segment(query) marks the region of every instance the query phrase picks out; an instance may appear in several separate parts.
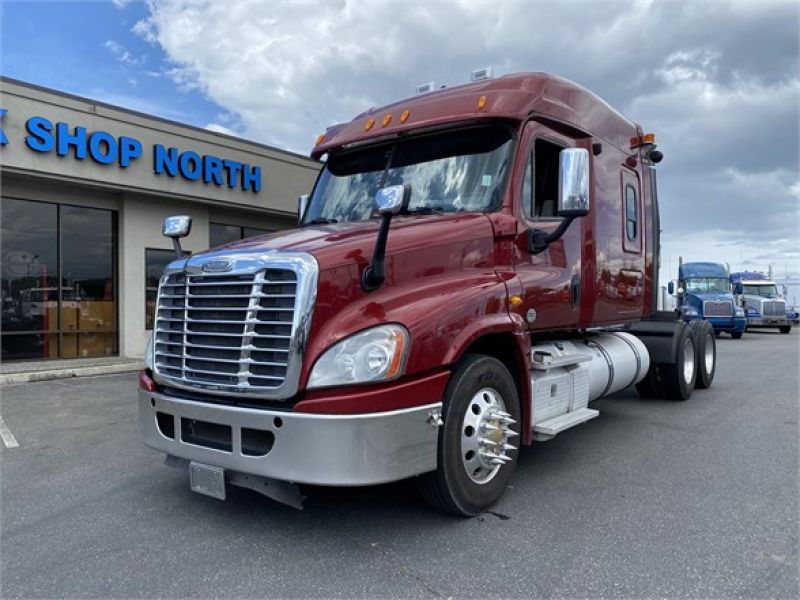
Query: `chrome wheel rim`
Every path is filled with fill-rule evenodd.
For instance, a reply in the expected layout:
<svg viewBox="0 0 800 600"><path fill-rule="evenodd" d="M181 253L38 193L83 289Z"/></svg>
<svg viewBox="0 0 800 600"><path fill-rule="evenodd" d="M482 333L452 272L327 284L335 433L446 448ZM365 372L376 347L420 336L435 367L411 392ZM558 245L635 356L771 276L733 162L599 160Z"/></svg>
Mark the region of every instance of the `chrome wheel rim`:
<svg viewBox="0 0 800 600"><path fill-rule="evenodd" d="M686 339L684 346L684 350L683 373L684 379L687 384L691 383L694 375L695 367L695 349L691 339Z"/></svg>
<svg viewBox="0 0 800 600"><path fill-rule="evenodd" d="M705 352L704 358L705 366L705 370L708 375L713 371L715 355L714 350L714 344L713 337L710 333L706 335Z"/></svg>
<svg viewBox="0 0 800 600"><path fill-rule="evenodd" d="M463 466L470 479L475 483L482 485L492 481L503 465L513 460L507 453L517 448L508 441L519 434L510 428L517 423L506 410L506 406L501 395L496 389L486 387L478 391L467 404L461 427L461 445L460 452Z"/></svg>

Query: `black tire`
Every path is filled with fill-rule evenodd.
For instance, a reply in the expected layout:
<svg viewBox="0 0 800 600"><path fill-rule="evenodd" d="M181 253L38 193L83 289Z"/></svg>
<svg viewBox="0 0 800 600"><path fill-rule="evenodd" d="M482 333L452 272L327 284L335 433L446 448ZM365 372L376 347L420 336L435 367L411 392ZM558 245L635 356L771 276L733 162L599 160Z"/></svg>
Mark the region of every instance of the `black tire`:
<svg viewBox="0 0 800 600"><path fill-rule="evenodd" d="M743 333L745 332L733 332L732 331L731 336L733 339L740 339L743 337Z"/></svg>
<svg viewBox="0 0 800 600"><path fill-rule="evenodd" d="M687 325L680 329L677 340L676 353L673 363L659 365L660 383L665 398L672 400L684 401L690 398L694 389L697 372L696 363L696 346L691 328ZM686 355L691 352L691 356Z"/></svg>
<svg viewBox="0 0 800 600"><path fill-rule="evenodd" d="M689 322L695 338L696 356L696 368L695 389L706 389L710 388L714 378L716 367L716 348L713 328L709 322L705 320L698 320Z"/></svg>
<svg viewBox="0 0 800 600"><path fill-rule="evenodd" d="M790 325L786 325L788 326L781 326L780 325L779 330L781 334L788 334L791 332L792 326Z"/></svg>
<svg viewBox="0 0 800 600"><path fill-rule="evenodd" d="M518 449L505 451L509 461L485 471L488 478L485 483L476 483L467 471L465 454L462 458L462 429L466 433L464 426L468 411L475 407L475 399L484 388L494 390L505 405L505 410L517 424L511 425L513 431L519 434L521 425L519 396L513 377L503 363L492 357L484 355L465 355L453 372L444 395L442 419L444 423L439 430L437 470L417 477L418 487L423 498L430 504L441 511L464 517L476 516L484 512L502 497L515 470L518 454ZM517 435L507 441L518 448L521 439Z"/></svg>

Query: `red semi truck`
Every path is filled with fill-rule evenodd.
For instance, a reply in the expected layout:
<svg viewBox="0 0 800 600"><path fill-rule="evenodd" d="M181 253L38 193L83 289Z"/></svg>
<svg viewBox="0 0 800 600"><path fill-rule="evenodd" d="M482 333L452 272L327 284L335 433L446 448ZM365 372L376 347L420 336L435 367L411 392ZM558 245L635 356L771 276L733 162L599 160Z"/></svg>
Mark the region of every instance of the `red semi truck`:
<svg viewBox="0 0 800 600"><path fill-rule="evenodd" d="M687 400L694 388L710 386L716 359L713 330L688 326L656 311L659 235L655 166L662 158L652 137L585 88L549 74L529 72L428 93L366 112L320 136L311 156L325 160L312 193L299 199L298 228L227 245L184 258L178 241L192 226L187 217L167 218L164 229L182 256L169 265L160 282L154 335L140 379L140 428L144 443L167 454L167 463L188 467L191 489L224 500L227 484L245 486L297 507L303 502L297 484L346 486L369 485L416 477L423 497L441 510L464 516L480 514L500 498L512 477L521 446L545 440L599 415L588 403L634 384L642 395Z"/></svg>

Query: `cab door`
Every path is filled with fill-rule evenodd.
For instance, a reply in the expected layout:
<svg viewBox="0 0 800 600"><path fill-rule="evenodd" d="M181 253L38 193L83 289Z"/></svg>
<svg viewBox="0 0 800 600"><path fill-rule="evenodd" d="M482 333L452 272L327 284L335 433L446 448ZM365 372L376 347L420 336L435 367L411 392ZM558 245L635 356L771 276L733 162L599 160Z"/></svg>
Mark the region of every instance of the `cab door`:
<svg viewBox="0 0 800 600"><path fill-rule="evenodd" d="M516 165L515 172L523 174L512 190L515 195L514 210L520 225L515 241L515 270L522 284L522 303L515 310L524 318L530 331L576 328L580 318L581 286L581 235L582 219L576 219L561 238L539 254L529 252L529 230L536 229L549 233L556 229L564 218L557 216L559 177L559 151L565 148L588 147L588 141L576 140L536 122L526 124L520 147L527 149L517 158L524 163Z"/></svg>

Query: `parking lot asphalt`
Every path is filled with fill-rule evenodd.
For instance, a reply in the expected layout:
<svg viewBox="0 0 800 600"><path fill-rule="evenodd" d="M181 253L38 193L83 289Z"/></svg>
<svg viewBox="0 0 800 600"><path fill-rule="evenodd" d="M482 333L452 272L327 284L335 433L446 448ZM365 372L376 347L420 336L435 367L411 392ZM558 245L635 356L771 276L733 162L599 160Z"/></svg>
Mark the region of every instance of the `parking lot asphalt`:
<svg viewBox="0 0 800 600"><path fill-rule="evenodd" d="M438 514L419 500L412 482L357 489L310 488L304 511L285 507L246 489L230 488L225 503L189 492L186 473L163 465L163 456L141 445L138 438L134 374L14 385L3 388L0 413L20 446L0 449L0 594L1 598L370 597L435 598L540 597L798 598L798 382L800 333L748 333L739 341L724 336L718 340L719 363L714 386L683 403L641 399L631 390L594 403L600 417L523 451L512 488L491 512L469 520Z"/></svg>

